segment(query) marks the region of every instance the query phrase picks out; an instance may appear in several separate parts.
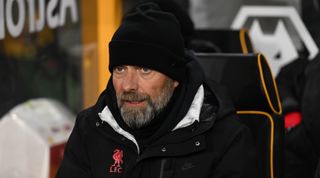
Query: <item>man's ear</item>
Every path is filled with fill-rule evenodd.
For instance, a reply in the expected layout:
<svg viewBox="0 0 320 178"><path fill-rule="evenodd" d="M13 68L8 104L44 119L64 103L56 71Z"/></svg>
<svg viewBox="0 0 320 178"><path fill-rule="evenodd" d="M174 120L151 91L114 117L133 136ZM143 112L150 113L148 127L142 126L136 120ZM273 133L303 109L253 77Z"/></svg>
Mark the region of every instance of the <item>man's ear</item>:
<svg viewBox="0 0 320 178"><path fill-rule="evenodd" d="M179 84L179 82L175 81L174 82L174 88L176 88Z"/></svg>

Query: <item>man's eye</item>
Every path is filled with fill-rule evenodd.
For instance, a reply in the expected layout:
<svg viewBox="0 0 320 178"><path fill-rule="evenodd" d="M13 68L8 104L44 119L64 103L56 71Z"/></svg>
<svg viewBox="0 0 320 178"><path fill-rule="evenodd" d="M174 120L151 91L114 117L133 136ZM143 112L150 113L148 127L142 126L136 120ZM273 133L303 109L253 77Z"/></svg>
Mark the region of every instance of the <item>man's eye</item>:
<svg viewBox="0 0 320 178"><path fill-rule="evenodd" d="M125 67L123 66L118 66L114 68L114 72L120 73L124 71L125 69Z"/></svg>
<svg viewBox="0 0 320 178"><path fill-rule="evenodd" d="M140 68L141 72L145 74L151 73L153 71L151 69L147 68Z"/></svg>

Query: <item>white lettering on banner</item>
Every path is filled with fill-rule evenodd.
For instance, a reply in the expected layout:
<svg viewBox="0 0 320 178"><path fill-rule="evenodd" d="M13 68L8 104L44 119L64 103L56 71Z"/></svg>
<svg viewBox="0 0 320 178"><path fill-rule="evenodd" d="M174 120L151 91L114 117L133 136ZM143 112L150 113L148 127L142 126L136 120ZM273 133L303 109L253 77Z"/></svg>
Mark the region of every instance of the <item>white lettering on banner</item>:
<svg viewBox="0 0 320 178"><path fill-rule="evenodd" d="M35 4L34 0L27 0L28 4L29 12L29 31L30 33L34 32L38 32L42 30L44 28L45 22L45 4L44 0L38 0L38 11L39 9L37 16L38 18L36 22L35 13Z"/></svg>
<svg viewBox="0 0 320 178"><path fill-rule="evenodd" d="M60 12L60 24L61 26L65 24L66 14L66 9L69 7L71 11L71 17L73 22L74 22L78 21L76 8L72 8L72 7L76 7L75 0L63 0L61 1Z"/></svg>
<svg viewBox="0 0 320 178"><path fill-rule="evenodd" d="M54 29L55 28L59 25L58 23L59 21L58 17L59 18L57 13L54 15L53 13L55 8L56 8L58 1L56 0L52 0L50 1L49 2L49 3L47 7L47 22L49 27ZM63 1L65 0L61 0Z"/></svg>
<svg viewBox="0 0 320 178"><path fill-rule="evenodd" d="M6 23L9 33L14 37L16 37L20 35L22 31L24 26L25 16L25 5L23 1L23 0L7 0L6 9ZM18 13L19 11L18 16L17 22L15 25L12 12L13 8L13 5L14 1L18 2L17 3Z"/></svg>
<svg viewBox="0 0 320 178"><path fill-rule="evenodd" d="M26 23L26 15L28 15L28 24L30 33L39 32L44 28L46 21L49 28L53 29L65 25L68 11L70 12L71 17L71 21L74 23L78 21L78 16L76 0L50 0L46 5L44 0L0 0L0 40L4 39L6 35L6 28L9 34L13 37L17 37L21 34ZM14 16L13 12L17 12L17 17ZM58 8L58 13L54 12ZM37 1L37 5L35 1Z"/></svg>
<svg viewBox="0 0 320 178"><path fill-rule="evenodd" d="M3 0L0 0L0 40L4 38L5 34L4 36L5 32L4 34L5 29L4 18L4 5Z"/></svg>
<svg viewBox="0 0 320 178"><path fill-rule="evenodd" d="M29 13L30 11L29 16L29 31L32 32L30 33L35 32L35 13L32 13L36 11L35 10L34 6L35 6L34 0L27 0L28 3ZM38 8L41 9L42 9L42 7ZM40 14L39 17L41 17Z"/></svg>
<svg viewBox="0 0 320 178"><path fill-rule="evenodd" d="M37 22L36 23L36 31L38 31L38 32L42 30L44 28L45 24L45 0L38 0L39 4L38 5L40 8L38 14L39 12L38 16L39 18ZM76 5L74 8L76 9ZM33 0L29 0L31 1ZM34 10L33 12L35 12Z"/></svg>

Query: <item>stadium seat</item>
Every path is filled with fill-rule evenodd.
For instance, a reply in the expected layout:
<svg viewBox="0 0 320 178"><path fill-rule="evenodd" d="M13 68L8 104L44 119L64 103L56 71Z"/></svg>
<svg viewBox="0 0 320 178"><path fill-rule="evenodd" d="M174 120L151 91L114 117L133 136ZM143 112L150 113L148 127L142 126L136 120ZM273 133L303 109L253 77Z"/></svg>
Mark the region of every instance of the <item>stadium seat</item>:
<svg viewBox="0 0 320 178"><path fill-rule="evenodd" d="M273 78L267 62L264 56L260 54L229 54L207 53L196 53L196 57L203 68L207 77L211 80L215 81L225 87L234 104L238 114L240 121L247 125L251 131L254 139L258 156L258 170L259 178L280 178L284 177L283 172L283 148L284 128L282 114L282 110L276 84Z"/></svg>
<svg viewBox="0 0 320 178"><path fill-rule="evenodd" d="M209 42L211 42L211 46L214 46L215 51L221 53L240 53L244 54L255 53L254 48L252 43L251 42L248 31L244 29L238 30L228 30L206 29L198 30L200 29L196 30L193 37L195 44L197 40L205 40ZM199 51L196 49L193 50L196 52L207 52L205 51Z"/></svg>

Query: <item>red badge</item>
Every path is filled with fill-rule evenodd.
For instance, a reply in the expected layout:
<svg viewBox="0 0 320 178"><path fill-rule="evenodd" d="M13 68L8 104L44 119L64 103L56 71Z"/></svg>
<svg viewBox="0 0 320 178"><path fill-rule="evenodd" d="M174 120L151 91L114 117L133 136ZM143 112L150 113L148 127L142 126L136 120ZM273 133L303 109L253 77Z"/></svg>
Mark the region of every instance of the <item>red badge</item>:
<svg viewBox="0 0 320 178"><path fill-rule="evenodd" d="M116 149L115 148L114 153L112 157L114 160L114 164L110 166L109 170L111 174L112 173L122 173L122 169L121 164L123 164L123 159L122 161L123 155L123 151L119 149Z"/></svg>

